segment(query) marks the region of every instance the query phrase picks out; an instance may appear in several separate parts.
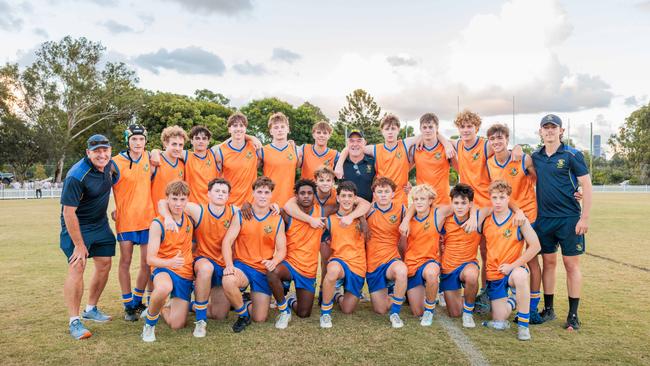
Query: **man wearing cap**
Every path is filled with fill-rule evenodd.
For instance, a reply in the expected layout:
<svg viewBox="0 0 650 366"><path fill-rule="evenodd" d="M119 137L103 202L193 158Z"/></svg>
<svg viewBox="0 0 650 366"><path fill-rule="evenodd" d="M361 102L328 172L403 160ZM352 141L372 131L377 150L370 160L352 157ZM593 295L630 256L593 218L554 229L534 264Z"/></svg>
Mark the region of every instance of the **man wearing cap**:
<svg viewBox="0 0 650 366"><path fill-rule="evenodd" d="M347 140L347 158L338 160L335 171L338 179L342 179L342 181L351 181L357 186L357 195L369 202L373 201L373 194L371 188L372 183L376 174L375 167L375 159L371 156L363 154L366 143L363 132L357 129L353 129L348 133Z"/></svg>
<svg viewBox="0 0 650 366"><path fill-rule="evenodd" d="M112 169L114 173L113 190L116 210L112 212L116 225L117 239L120 244L120 257L118 275L125 312L125 321L136 321L138 317L137 312L145 309L142 299L150 274L150 269L146 262L149 226L155 216L153 204L151 197L151 182L153 171L146 148L147 136L146 129L140 125L132 124L125 131L125 138L128 148L112 158ZM137 278L132 293L130 270L134 245L138 245L140 249L140 266Z"/></svg>
<svg viewBox="0 0 650 366"><path fill-rule="evenodd" d="M561 142L563 131L561 118L550 113L541 120L539 132L544 145L532 154L532 160L537 173L536 187L538 212L535 229L540 240L543 265L544 309L540 315L544 321L555 319L553 307L553 298L556 278L555 273L557 261L556 251L559 244L565 269L567 273L567 285L569 301L569 310L565 329L576 330L581 326L577 315L582 282L582 278L579 265L579 256L585 252L585 242L584 235L588 229L592 197L592 185L589 173L582 153L576 149ZM582 186L583 208L574 198L578 185Z"/></svg>
<svg viewBox="0 0 650 366"><path fill-rule="evenodd" d="M92 135L87 142L86 156L74 165L68 172L65 179L61 197L62 210L61 221L60 247L68 259L68 272L64 287L64 298L70 315L69 328L71 336L76 339L89 338L91 334L80 321L79 311L83 290L83 276L86 265L87 258L92 257L96 266L91 280L88 298L88 304L80 316L85 319L100 322L110 321L111 317L100 311L96 306L107 281L111 265L111 257L115 255L115 237L108 223L107 211L112 183L111 169L108 165L111 160L111 145L104 135Z"/></svg>

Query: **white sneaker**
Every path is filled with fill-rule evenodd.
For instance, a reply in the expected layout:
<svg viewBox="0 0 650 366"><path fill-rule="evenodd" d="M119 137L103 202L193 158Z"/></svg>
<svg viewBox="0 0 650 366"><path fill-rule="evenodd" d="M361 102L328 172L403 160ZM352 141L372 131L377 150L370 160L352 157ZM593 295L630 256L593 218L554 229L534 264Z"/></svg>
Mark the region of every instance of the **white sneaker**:
<svg viewBox="0 0 650 366"><path fill-rule="evenodd" d="M276 309L277 307L277 303L275 299L273 298L272 298L270 303L269 304L269 308L272 309Z"/></svg>
<svg viewBox="0 0 650 366"><path fill-rule="evenodd" d="M202 338L206 336L207 330L207 324L205 320L200 320L196 322L195 323L195 327L193 332L193 336L198 338Z"/></svg>
<svg viewBox="0 0 650 366"><path fill-rule="evenodd" d="M518 328L518 336L517 338L522 341L527 341L531 339L530 330L528 327L520 326Z"/></svg>
<svg viewBox="0 0 650 366"><path fill-rule="evenodd" d="M146 342L153 342L156 340L155 333L155 326L150 326L152 325L145 324L141 335L143 341Z"/></svg>
<svg viewBox="0 0 650 366"><path fill-rule="evenodd" d="M146 319L148 312L148 308L146 308L141 312L140 316L140 319Z"/></svg>
<svg viewBox="0 0 650 366"><path fill-rule="evenodd" d="M392 328L401 328L405 325L404 324L399 315L400 314L394 313L392 314L391 314L389 318L392 326Z"/></svg>
<svg viewBox="0 0 650 366"><path fill-rule="evenodd" d="M464 328L475 328L476 326L475 322L474 321L473 316L472 314L463 312L462 317L462 324Z"/></svg>
<svg viewBox="0 0 650 366"><path fill-rule="evenodd" d="M278 329L286 329L288 326L289 322L291 319L291 312L280 312L279 316L278 316L276 321L275 326Z"/></svg>
<svg viewBox="0 0 650 366"><path fill-rule="evenodd" d="M421 318L420 325L423 326L427 326L427 327L432 325L434 313L430 311L425 311L422 316Z"/></svg>
<svg viewBox="0 0 650 366"><path fill-rule="evenodd" d="M325 314L320 316L320 327L323 328L332 328L332 319L330 314Z"/></svg>
<svg viewBox="0 0 650 366"><path fill-rule="evenodd" d="M445 307L446 307L446 303L444 295L444 293L438 293L438 301L440 306Z"/></svg>

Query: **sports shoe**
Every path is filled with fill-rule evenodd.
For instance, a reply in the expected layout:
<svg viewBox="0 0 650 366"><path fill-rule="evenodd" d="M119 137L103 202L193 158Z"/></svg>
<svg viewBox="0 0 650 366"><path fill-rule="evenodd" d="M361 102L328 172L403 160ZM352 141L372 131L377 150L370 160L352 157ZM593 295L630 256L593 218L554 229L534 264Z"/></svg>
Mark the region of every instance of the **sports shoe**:
<svg viewBox="0 0 650 366"><path fill-rule="evenodd" d="M136 314L140 314L147 309L147 306L141 302L135 307Z"/></svg>
<svg viewBox="0 0 650 366"><path fill-rule="evenodd" d="M287 328L292 316L290 312L281 312L278 316L275 324L275 328L280 329L285 329Z"/></svg>
<svg viewBox="0 0 650 366"><path fill-rule="evenodd" d="M579 330L581 326L581 322L579 320L577 315L575 314L570 314L567 316L567 320L564 326L564 329L571 330Z"/></svg>
<svg viewBox="0 0 650 366"><path fill-rule="evenodd" d="M144 319L146 318L148 313L148 309L145 307L146 308L142 311L141 312L139 317L141 318L139 319Z"/></svg>
<svg viewBox="0 0 650 366"><path fill-rule="evenodd" d="M472 314L463 312L462 317L462 324L464 328L475 328L476 326L475 322L474 321L473 316Z"/></svg>
<svg viewBox="0 0 650 366"><path fill-rule="evenodd" d="M155 333L155 326L149 325L150 324L145 324L142 332L141 337L144 342L153 342L156 340Z"/></svg>
<svg viewBox="0 0 650 366"><path fill-rule="evenodd" d="M276 309L277 307L277 300L276 302L275 298L272 298L269 304L269 308L272 309Z"/></svg>
<svg viewBox="0 0 650 366"><path fill-rule="evenodd" d="M110 321L113 318L110 316L105 314L101 311L95 306L92 310L87 312L85 309L82 313L82 318L87 320L91 320L96 322L103 323Z"/></svg>
<svg viewBox="0 0 650 366"><path fill-rule="evenodd" d="M423 326L431 326L433 321L434 312L432 311L425 311L422 316L421 318L420 325Z"/></svg>
<svg viewBox="0 0 650 366"><path fill-rule="evenodd" d="M475 302L475 304L474 313L479 314L486 314L490 312L491 310L490 302L489 298L485 289L483 289L477 296Z"/></svg>
<svg viewBox="0 0 650 366"><path fill-rule="evenodd" d="M247 326L251 324L251 321L250 316L239 316L235 323L233 324L232 328L235 333L238 333L243 331Z"/></svg>
<svg viewBox="0 0 650 366"><path fill-rule="evenodd" d="M538 325L544 323L544 319L542 318L538 312L535 311L531 313L530 314L529 324L536 325Z"/></svg>
<svg viewBox="0 0 650 366"><path fill-rule="evenodd" d="M502 321L498 321L490 320L491 321L486 321L482 322L483 326L497 330L502 330L509 329L510 327L510 323L506 320Z"/></svg>
<svg viewBox="0 0 650 366"><path fill-rule="evenodd" d="M389 317L391 324L392 328L401 328L405 325L404 324L398 313L391 313Z"/></svg>
<svg viewBox="0 0 650 366"><path fill-rule="evenodd" d="M332 319L330 314L324 314L320 316L320 327L323 328L332 328Z"/></svg>
<svg viewBox="0 0 650 366"><path fill-rule="evenodd" d="M92 333L87 329L85 327L82 322L78 319L75 319L69 326L70 335L75 339L79 340L84 339L91 337Z"/></svg>
<svg viewBox="0 0 650 366"><path fill-rule="evenodd" d="M522 326L518 326L518 334L517 336L518 340L523 341L527 341L531 339L530 330L528 327Z"/></svg>
<svg viewBox="0 0 650 366"><path fill-rule="evenodd" d="M542 312L540 313L539 314L543 322L546 322L551 321L556 319L556 316L553 308L544 308Z"/></svg>
<svg viewBox="0 0 650 366"><path fill-rule="evenodd" d="M446 307L446 303L444 295L444 293L438 293L438 297L437 295L439 305L443 307Z"/></svg>
<svg viewBox="0 0 650 366"><path fill-rule="evenodd" d="M125 313L124 318L126 321L130 321L133 322L138 320L138 315L135 308L127 307L129 308L125 308Z"/></svg>
<svg viewBox="0 0 650 366"><path fill-rule="evenodd" d="M202 338L206 336L207 330L206 332L207 324L205 320L200 320L195 322L195 327L193 332L193 336L197 338Z"/></svg>

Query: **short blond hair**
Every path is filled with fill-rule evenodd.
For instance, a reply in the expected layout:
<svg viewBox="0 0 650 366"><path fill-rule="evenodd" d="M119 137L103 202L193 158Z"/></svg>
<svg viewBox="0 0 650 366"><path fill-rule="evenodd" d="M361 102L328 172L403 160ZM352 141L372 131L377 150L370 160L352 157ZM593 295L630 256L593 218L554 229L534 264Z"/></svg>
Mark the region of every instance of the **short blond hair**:
<svg viewBox="0 0 650 366"><path fill-rule="evenodd" d="M246 126L247 128L248 124L248 120L246 116L242 113L240 112L236 112L234 113L228 117L227 122L227 127L231 127L234 123L240 122Z"/></svg>
<svg viewBox="0 0 650 366"><path fill-rule="evenodd" d="M428 184L422 184L418 185L414 186L416 187L411 188L409 195L412 201L416 196L425 195L429 199L435 200L437 197L437 193L435 189L431 186Z"/></svg>
<svg viewBox="0 0 650 366"><path fill-rule="evenodd" d="M457 115L455 119L454 124L459 128L465 124L469 124L474 125L477 129L480 128L482 122L481 117L477 114L466 109Z"/></svg>
<svg viewBox="0 0 650 366"><path fill-rule="evenodd" d="M180 127L176 125L172 125L174 126L169 126L164 129L163 130L161 134L161 141L164 145L165 144L170 140L168 139L175 137L179 137L183 138L184 142L188 140L188 137L185 131Z"/></svg>
<svg viewBox="0 0 650 366"><path fill-rule="evenodd" d="M319 179L317 178L324 175L329 175L331 176L333 180L337 177L334 171L330 168L326 166L321 166L316 170L314 171L314 175L315 179Z"/></svg>
<svg viewBox="0 0 650 366"><path fill-rule="evenodd" d="M168 197L173 195L178 196L189 196L190 192L190 188L189 185L184 181L179 180L171 182L167 186L165 192L166 196Z"/></svg>
<svg viewBox="0 0 650 366"><path fill-rule="evenodd" d="M312 128L312 133L317 131L321 131L326 132L331 134L333 132L333 128L331 126L327 121L323 120L322 120L315 123Z"/></svg>
<svg viewBox="0 0 650 366"><path fill-rule="evenodd" d="M288 126L289 126L289 122L288 118L284 113L280 112L275 112L277 113L272 114L269 118L267 126L269 129L276 123L284 123Z"/></svg>
<svg viewBox="0 0 650 366"><path fill-rule="evenodd" d="M512 187L504 180L496 180L491 183L488 188L488 192L490 195L494 192L503 192L510 196L512 192Z"/></svg>
<svg viewBox="0 0 650 366"><path fill-rule="evenodd" d="M392 114L387 114L387 115L383 117L380 123L380 129L382 129L386 126L396 126L399 130L400 126L400 122L399 119L396 115Z"/></svg>

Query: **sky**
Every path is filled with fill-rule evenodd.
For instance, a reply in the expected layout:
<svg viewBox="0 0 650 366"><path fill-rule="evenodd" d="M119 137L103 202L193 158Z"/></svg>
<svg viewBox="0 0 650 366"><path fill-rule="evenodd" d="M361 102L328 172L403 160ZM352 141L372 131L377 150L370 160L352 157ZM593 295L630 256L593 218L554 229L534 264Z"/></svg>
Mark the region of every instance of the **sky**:
<svg viewBox="0 0 650 366"><path fill-rule="evenodd" d="M15 62L24 67L34 61L34 52L44 41L57 41L68 35L100 42L106 47L106 61L124 62L137 72L142 88L192 95L196 89L209 89L229 97L235 107L256 99L274 96L296 105L308 101L320 107L333 122L344 105L346 96L359 87L368 91L385 111L396 114L405 125L415 126L421 114L434 111L441 119L441 131L449 136L455 133L452 121L459 108L475 111L483 117L482 134L494 122L506 123L512 128L514 103L515 143L537 144L540 119L549 112L560 116L577 146L588 149L590 122L605 142L610 134L615 133L632 111L649 102L650 62L650 0L566 1L545 0L383 1L205 0L0 0L0 63Z"/></svg>

